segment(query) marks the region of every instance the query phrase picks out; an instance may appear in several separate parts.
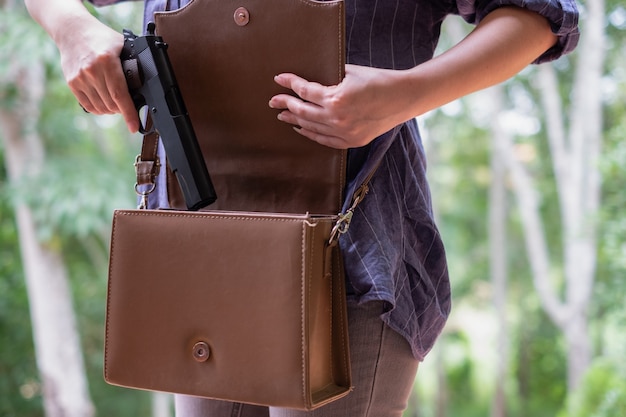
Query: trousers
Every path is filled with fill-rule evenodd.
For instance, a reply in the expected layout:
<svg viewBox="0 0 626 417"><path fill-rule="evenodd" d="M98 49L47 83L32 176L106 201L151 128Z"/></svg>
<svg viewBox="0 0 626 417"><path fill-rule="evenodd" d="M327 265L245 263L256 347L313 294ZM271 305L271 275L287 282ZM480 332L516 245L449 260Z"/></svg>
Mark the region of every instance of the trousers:
<svg viewBox="0 0 626 417"><path fill-rule="evenodd" d="M222 401L179 395L175 396L175 417L400 417L406 408L414 383L419 361L413 356L407 340L383 323L380 316L383 312L383 302L374 301L359 305L354 302L348 302L348 322L352 375L354 389L347 396L312 411L307 411L268 407Z"/></svg>

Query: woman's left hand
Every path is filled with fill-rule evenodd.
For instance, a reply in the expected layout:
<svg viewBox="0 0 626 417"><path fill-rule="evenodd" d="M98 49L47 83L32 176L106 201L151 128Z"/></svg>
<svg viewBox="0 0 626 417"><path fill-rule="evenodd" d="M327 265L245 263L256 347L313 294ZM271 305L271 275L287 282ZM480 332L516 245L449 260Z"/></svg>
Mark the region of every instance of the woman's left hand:
<svg viewBox="0 0 626 417"><path fill-rule="evenodd" d="M275 77L276 83L294 92L297 96L282 94L272 97L269 103L270 107L283 110L278 114L279 120L294 125L294 129L304 136L325 146L342 149L364 146L378 136L404 121L401 111L402 107L398 96L394 96L394 79L398 71L387 70L346 64L346 76L340 84L333 86L323 86L317 83L308 81L296 75L288 73L280 74Z"/></svg>
<svg viewBox="0 0 626 417"><path fill-rule="evenodd" d="M297 97L287 94L280 94L272 97L269 103L270 107L282 110L278 116L280 120L293 125L300 134L323 145L344 149L366 145L378 136L403 122L465 95L501 82L514 75L555 44L556 39L547 20L542 16L529 10L516 7L500 7L488 14L465 39L452 48L436 57L408 70L392 70L350 65L346 65L346 76L339 85L326 87L306 80L293 74L280 74L274 78L278 84L293 91Z"/></svg>

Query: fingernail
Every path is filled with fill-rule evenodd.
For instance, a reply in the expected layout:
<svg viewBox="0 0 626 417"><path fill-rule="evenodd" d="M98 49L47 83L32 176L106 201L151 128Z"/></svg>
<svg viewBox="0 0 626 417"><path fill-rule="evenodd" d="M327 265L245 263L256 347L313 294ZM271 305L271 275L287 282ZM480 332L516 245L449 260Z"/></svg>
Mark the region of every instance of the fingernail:
<svg viewBox="0 0 626 417"><path fill-rule="evenodd" d="M280 113L277 115L277 119L280 121L283 121L283 118L282 113Z"/></svg>

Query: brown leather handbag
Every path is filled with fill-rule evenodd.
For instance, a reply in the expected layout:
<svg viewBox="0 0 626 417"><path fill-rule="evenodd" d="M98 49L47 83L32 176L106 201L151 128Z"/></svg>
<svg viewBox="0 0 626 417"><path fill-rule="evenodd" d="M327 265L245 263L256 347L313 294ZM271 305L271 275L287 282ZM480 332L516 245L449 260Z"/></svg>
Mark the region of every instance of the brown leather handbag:
<svg viewBox="0 0 626 417"><path fill-rule="evenodd" d="M200 213L178 210L185 207L174 175L167 180L172 210L116 210L112 231L106 323L105 378L110 384L239 402L311 410L348 394L351 388L344 273L336 238L347 228L354 207L339 216L343 199L346 152L317 145L276 120L276 111L268 108L268 99L282 90L273 81L273 75L289 71L329 86L342 81L344 64L344 14L342 1L284 0L193 0L184 9L156 14L156 31L169 46L168 53L219 200ZM155 135L147 135L138 165L138 182L154 179L158 165ZM353 198L357 204L367 190L365 184Z"/></svg>
<svg viewBox="0 0 626 417"><path fill-rule="evenodd" d="M112 237L106 322L105 379L110 383L134 388L171 392L224 400L299 409L313 409L348 394L351 387L343 270L336 246L327 243L337 219L333 216L321 216L210 211L196 212L161 210L117 210L114 217Z"/></svg>

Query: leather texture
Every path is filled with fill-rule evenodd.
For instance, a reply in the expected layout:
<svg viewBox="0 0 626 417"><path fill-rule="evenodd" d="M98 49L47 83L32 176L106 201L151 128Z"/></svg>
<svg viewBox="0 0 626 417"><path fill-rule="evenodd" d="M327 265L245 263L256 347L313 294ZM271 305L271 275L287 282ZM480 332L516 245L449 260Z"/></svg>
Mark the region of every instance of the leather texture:
<svg viewBox="0 0 626 417"><path fill-rule="evenodd" d="M337 216L286 215L222 211L118 210L114 215L111 245L106 323L105 380L111 384L142 389L171 392L255 404L310 410L346 395L351 390L351 382L347 332L345 281L338 247L326 245Z"/></svg>
<svg viewBox="0 0 626 417"><path fill-rule="evenodd" d="M168 54L219 199L207 208L211 210L236 210L270 212L334 214L340 212L345 184L346 151L328 148L307 139L295 132L291 126L277 120L278 111L267 106L271 97L286 90L276 84L272 77L283 72L292 72L325 85L336 85L344 76L345 52L344 1L280 0L192 0L187 6L174 11L155 13L156 32L169 45ZM171 207L185 209L176 180L171 178L168 184Z"/></svg>

